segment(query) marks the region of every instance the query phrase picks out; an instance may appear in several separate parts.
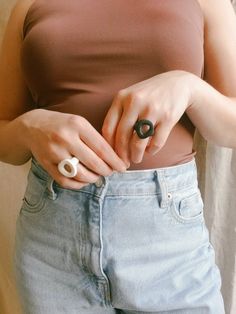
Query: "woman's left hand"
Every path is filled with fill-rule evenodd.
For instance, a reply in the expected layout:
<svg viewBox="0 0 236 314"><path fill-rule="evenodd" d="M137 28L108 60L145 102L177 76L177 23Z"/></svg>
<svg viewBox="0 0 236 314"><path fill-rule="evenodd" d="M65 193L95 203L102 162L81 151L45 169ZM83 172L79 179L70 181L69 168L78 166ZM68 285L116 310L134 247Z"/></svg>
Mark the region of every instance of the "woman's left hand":
<svg viewBox="0 0 236 314"><path fill-rule="evenodd" d="M155 155L164 145L172 129L179 120L187 108L191 105L192 99L192 90L196 83L195 80L199 78L189 72L175 70L158 75L144 81L138 83L120 91L114 99L110 108L105 118L102 129L102 133L105 138L113 148L121 159L127 163L132 162L137 163L141 162L145 151ZM154 124L154 136L144 139L140 139L134 129L135 122L141 119L148 119Z"/></svg>

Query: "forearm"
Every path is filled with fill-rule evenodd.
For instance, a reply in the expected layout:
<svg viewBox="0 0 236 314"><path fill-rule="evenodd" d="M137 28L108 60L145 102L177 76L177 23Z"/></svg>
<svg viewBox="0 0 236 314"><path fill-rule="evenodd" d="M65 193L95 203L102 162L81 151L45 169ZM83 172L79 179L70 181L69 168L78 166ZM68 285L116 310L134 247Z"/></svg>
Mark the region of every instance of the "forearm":
<svg viewBox="0 0 236 314"><path fill-rule="evenodd" d="M11 121L1 120L0 123L0 161L8 163L15 165L21 165L27 162L31 158L31 153L29 149L26 144L27 133L27 129L25 125L25 114Z"/></svg>
<svg viewBox="0 0 236 314"><path fill-rule="evenodd" d="M225 96L219 92L203 80L199 80L195 85L192 104L187 108L186 112L189 117L193 123L205 139L216 144L216 145L234 148L236 148L236 99Z"/></svg>

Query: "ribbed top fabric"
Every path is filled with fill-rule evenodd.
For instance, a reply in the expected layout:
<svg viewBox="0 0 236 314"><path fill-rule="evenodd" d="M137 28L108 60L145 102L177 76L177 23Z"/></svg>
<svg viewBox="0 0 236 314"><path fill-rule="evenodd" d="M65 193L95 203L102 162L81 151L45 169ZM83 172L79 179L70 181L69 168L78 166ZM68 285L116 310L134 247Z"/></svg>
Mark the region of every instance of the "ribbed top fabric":
<svg viewBox="0 0 236 314"><path fill-rule="evenodd" d="M23 71L28 87L31 92L36 107L82 115L100 132L104 118L117 91L161 73L175 69L188 71L201 77L204 62L203 45L203 31L204 25L202 12L197 0L66 0L35 0L29 9L25 19L23 32L24 36L21 57ZM172 131L163 149L153 157L146 152L143 161L139 164L131 164L130 169L145 169L170 166L186 162L193 158L195 153L192 149L194 128L185 114Z"/></svg>

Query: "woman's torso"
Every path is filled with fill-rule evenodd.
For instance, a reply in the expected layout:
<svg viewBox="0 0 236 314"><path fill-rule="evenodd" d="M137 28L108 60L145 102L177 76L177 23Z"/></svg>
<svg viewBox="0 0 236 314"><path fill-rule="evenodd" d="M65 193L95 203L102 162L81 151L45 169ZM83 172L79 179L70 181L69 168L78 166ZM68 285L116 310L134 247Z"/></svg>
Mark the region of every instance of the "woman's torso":
<svg viewBox="0 0 236 314"><path fill-rule="evenodd" d="M201 77L203 66L203 16L197 0L101 0L96 1L88 0L35 0L29 9L24 22L24 39L22 49L22 66L24 75L36 106L41 108L82 115L100 132L104 118L115 96L119 90L161 73L175 69L189 71ZM144 169L169 166L186 162L193 158L194 153L192 149L194 128L185 114L172 131L165 145L159 153L154 156L145 153L143 161L139 164L131 164L130 169Z"/></svg>

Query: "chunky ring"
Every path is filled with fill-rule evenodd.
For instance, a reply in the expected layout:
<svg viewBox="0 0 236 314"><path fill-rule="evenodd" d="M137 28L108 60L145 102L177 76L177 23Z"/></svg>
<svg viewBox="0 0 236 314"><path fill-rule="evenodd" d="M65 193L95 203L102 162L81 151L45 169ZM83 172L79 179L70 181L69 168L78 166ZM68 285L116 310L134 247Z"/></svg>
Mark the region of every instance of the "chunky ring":
<svg viewBox="0 0 236 314"><path fill-rule="evenodd" d="M135 123L134 128L137 133L137 135L140 137L138 138L144 139L148 137L153 135L154 133L154 128L153 124L150 120L142 119L143 120L139 120ZM145 125L149 126L149 129L147 131L143 132L143 126L145 126Z"/></svg>
<svg viewBox="0 0 236 314"><path fill-rule="evenodd" d="M75 157L71 157L73 158L68 158L61 161L58 165L58 169L61 174L66 177L71 178L76 176L78 171L77 166L79 162L79 160Z"/></svg>

